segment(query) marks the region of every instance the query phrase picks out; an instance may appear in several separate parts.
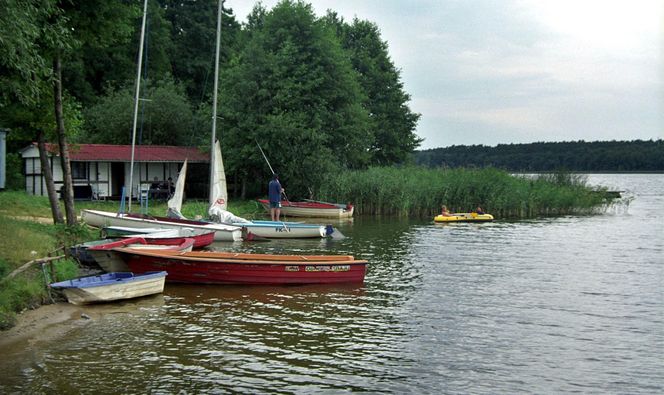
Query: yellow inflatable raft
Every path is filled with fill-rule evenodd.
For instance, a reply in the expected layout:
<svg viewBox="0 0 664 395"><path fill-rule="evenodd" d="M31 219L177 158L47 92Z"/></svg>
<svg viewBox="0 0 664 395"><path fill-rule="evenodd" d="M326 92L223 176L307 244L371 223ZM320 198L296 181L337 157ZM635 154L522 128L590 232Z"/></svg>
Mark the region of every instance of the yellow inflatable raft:
<svg viewBox="0 0 664 395"><path fill-rule="evenodd" d="M449 222L484 222L493 221L494 217L490 214L464 213L453 213L449 216L438 215L434 217L434 222L442 222L440 223Z"/></svg>

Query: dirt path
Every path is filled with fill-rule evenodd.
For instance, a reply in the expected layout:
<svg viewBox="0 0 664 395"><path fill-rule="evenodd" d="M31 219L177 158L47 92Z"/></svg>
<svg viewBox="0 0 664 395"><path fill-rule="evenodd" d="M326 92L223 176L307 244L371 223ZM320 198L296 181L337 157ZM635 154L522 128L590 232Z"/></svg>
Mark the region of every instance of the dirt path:
<svg viewBox="0 0 664 395"><path fill-rule="evenodd" d="M9 218L17 219L15 220L27 221L36 222L46 224L51 224L53 223L53 219L48 217L26 216L12 216Z"/></svg>

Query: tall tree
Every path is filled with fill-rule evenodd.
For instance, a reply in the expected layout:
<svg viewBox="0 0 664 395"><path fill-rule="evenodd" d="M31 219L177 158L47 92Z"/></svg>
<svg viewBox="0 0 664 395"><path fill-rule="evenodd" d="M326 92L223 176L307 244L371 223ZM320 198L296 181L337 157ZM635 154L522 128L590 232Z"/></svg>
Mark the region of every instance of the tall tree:
<svg viewBox="0 0 664 395"><path fill-rule="evenodd" d="M54 36L52 26L46 22L57 9L54 0L33 0L29 1L11 0L4 0L0 14L0 108L14 101L24 104L32 104L39 100L42 90L43 82L50 77L50 64L36 43L44 39L49 40Z"/></svg>
<svg viewBox="0 0 664 395"><path fill-rule="evenodd" d="M371 145L371 163L377 165L388 165L406 162L422 141L414 132L420 115L412 112L408 105L410 97L405 91L400 75L389 56L387 43L381 39L380 31L377 24L355 18L352 24L347 24L333 12L329 11L324 19L336 33L350 57L355 70L359 75L359 81L366 95L365 106L369 112L371 121L370 125L374 139Z"/></svg>
<svg viewBox="0 0 664 395"><path fill-rule="evenodd" d="M131 7L122 3L110 3L106 1L96 0L79 1L75 0L61 0L59 6L63 11L64 16L57 14L53 23L64 28L60 30L68 33L59 36L50 48L53 61L53 86L56 123L56 131L63 172L64 192L63 196L67 225L73 225L77 222L73 196L73 185L69 160L67 133L65 129L62 98L62 61L75 53L73 49L80 47L81 43L100 42L109 45L123 35L131 32L127 16L131 11Z"/></svg>
<svg viewBox="0 0 664 395"><path fill-rule="evenodd" d="M200 139L195 132L200 130L194 129L197 120L183 88L171 79L157 81L149 80L142 85L142 97L147 100L142 103L143 107L139 115L140 126L136 142L140 144L195 145ZM88 108L85 112L86 120L86 133L82 138L85 142L94 143L117 144L130 144L133 113L134 87L127 86L121 89L109 90L105 95L101 96L97 104Z"/></svg>
<svg viewBox="0 0 664 395"><path fill-rule="evenodd" d="M142 13L142 8L138 1L113 1L101 2L97 0L89 1L71 0L60 0L59 3L67 18L67 27L73 31L72 51L65 52L62 66L63 84L84 106L92 105L103 92L110 87L124 86L128 81L134 83L136 72L136 65ZM160 19L161 13L153 12L148 14L149 19L156 28L150 30L148 42L152 42L155 36L164 36L163 29L158 29L163 23ZM151 60L150 65L158 62Z"/></svg>
<svg viewBox="0 0 664 395"><path fill-rule="evenodd" d="M212 91L215 49L217 1L211 0L159 0L165 10L165 17L170 23L172 42L169 53L174 78L184 86L192 103L198 103L205 99L209 100ZM238 50L238 39L240 32L240 25L230 9L223 8L222 20L220 62L223 68L226 63Z"/></svg>
<svg viewBox="0 0 664 395"><path fill-rule="evenodd" d="M43 104L48 101L47 87L52 75L47 50L68 35L55 21L60 13L55 1L47 0L18 1L14 0L5 0L0 18L0 118L5 126L16 124L21 125L20 119L27 114L35 114L37 119L43 112ZM62 217L44 143L45 130L37 127L36 139L39 143L40 160L44 169L45 181L54 222L63 223ZM31 123L27 119L25 123Z"/></svg>
<svg viewBox="0 0 664 395"><path fill-rule="evenodd" d="M234 59L222 79L222 149L227 148L226 162L231 172L238 171L251 179L268 179L269 171L256 145L256 140L260 143L294 195L306 195L310 187L315 190L329 172L342 167L362 167L368 163L368 152L372 138L368 126L368 115L362 106L364 98L354 72L333 32L314 16L311 5L299 1L283 0L267 13L261 6L256 7L251 15L247 42L240 55Z"/></svg>

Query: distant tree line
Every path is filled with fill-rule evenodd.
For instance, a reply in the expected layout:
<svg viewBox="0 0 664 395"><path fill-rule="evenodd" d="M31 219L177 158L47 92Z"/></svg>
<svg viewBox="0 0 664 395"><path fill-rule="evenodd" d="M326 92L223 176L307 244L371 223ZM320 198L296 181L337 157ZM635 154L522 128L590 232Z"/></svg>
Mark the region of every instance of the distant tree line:
<svg viewBox="0 0 664 395"><path fill-rule="evenodd" d="M410 96L405 92L398 69L393 65L377 24L363 20L345 21L332 11L321 17L315 15L311 5L303 1L283 0L270 10L258 2L244 24L239 23L231 8L224 8L222 18L218 137L221 141L227 177L248 194L262 193L270 172L256 144L260 143L275 170L280 173L291 196L314 194L330 172L406 162L422 140L414 133L419 116L408 108ZM143 1L99 0L6 0L0 20L0 126L10 128L10 150L42 136L44 140L89 143L130 144ZM137 140L140 144L188 145L209 149L210 144L217 0L149 0L141 92L140 124ZM53 81L59 82L61 98L53 95Z"/></svg>
<svg viewBox="0 0 664 395"><path fill-rule="evenodd" d="M561 142L542 142L526 144L500 144L494 147L481 145L458 145L442 148L423 150L414 153L414 163L430 167L494 167L514 171L553 171L562 169L572 171L664 171L664 140L607 141L587 142L583 141Z"/></svg>

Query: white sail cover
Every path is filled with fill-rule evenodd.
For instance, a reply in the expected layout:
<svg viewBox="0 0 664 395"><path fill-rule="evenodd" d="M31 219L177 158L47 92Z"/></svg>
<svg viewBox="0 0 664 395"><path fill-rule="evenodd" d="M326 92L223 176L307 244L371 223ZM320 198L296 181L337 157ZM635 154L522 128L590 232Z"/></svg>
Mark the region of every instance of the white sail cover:
<svg viewBox="0 0 664 395"><path fill-rule="evenodd" d="M168 200L167 205L169 213L180 214L184 192L185 181L186 177L187 167L187 161L186 159L181 169L176 182L175 189L173 196Z"/></svg>
<svg viewBox="0 0 664 395"><path fill-rule="evenodd" d="M245 223L251 223L251 221L245 219L237 216L226 210L221 209L219 206L211 206L208 212L209 217L212 221L218 223L230 224Z"/></svg>
<svg viewBox="0 0 664 395"><path fill-rule="evenodd" d="M223 162L219 140L217 140L213 151L214 157L214 176L209 198L210 210L214 208L219 208L223 210L227 210L227 187Z"/></svg>
<svg viewBox="0 0 664 395"><path fill-rule="evenodd" d="M220 145L218 139L215 144L214 155L214 178L210 196L210 207L208 211L208 215L214 222L223 223L246 223L251 222L227 211L227 187L223 162Z"/></svg>

